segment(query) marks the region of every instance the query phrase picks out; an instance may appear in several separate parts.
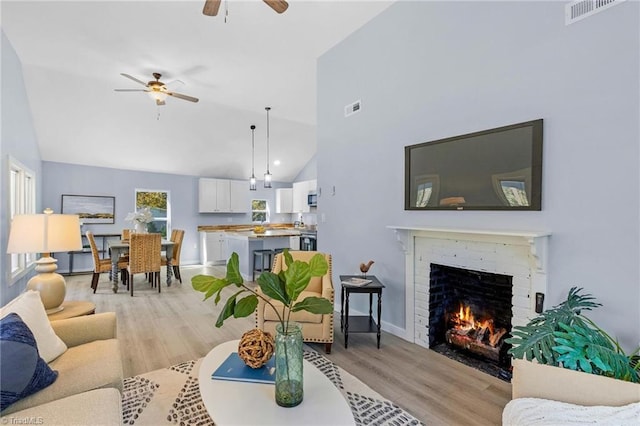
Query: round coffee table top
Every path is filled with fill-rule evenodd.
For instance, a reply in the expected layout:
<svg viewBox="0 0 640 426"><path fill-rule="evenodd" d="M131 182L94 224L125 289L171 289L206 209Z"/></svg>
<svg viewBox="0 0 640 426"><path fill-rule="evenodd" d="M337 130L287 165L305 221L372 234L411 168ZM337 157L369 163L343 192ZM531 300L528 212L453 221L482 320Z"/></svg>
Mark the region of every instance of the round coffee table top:
<svg viewBox="0 0 640 426"><path fill-rule="evenodd" d="M304 399L300 405L290 408L280 407L275 403L274 384L251 383L211 379L211 375L230 353L237 352L239 340L235 340L218 345L204 357L199 370L199 386L203 402L209 414L217 426L238 425L355 425L353 415L347 402L335 385L318 369L312 364L305 360L303 365Z"/></svg>
<svg viewBox="0 0 640 426"><path fill-rule="evenodd" d="M61 306L65 309L58 312L53 313L48 316L49 321L52 321L70 318L86 315L93 314L95 313L95 304L91 302L85 301L64 301Z"/></svg>

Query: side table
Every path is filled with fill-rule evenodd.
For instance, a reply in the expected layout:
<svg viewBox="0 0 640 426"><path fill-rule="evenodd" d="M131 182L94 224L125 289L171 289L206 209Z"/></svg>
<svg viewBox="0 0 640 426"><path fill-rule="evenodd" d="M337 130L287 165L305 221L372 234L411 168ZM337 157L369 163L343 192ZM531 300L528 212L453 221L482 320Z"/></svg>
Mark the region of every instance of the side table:
<svg viewBox="0 0 640 426"><path fill-rule="evenodd" d="M95 309L96 307L94 303L86 301L66 301L61 304L64 308L62 311L56 312L49 315L48 316L49 321L53 321L77 317L79 316L90 315L95 313Z"/></svg>
<svg viewBox="0 0 640 426"><path fill-rule="evenodd" d="M380 349L381 323L382 290L385 286L374 276L368 274L365 278L371 280L371 283L361 286L354 285L343 283L350 278L362 278L361 276L355 275L340 275L341 285L341 330L344 334L344 344L346 349L348 346L348 338L349 332L356 333L377 333L377 348ZM369 294L369 316L349 316L349 298L351 293L362 293ZM373 317L373 294L377 294L378 298L377 311L377 323Z"/></svg>

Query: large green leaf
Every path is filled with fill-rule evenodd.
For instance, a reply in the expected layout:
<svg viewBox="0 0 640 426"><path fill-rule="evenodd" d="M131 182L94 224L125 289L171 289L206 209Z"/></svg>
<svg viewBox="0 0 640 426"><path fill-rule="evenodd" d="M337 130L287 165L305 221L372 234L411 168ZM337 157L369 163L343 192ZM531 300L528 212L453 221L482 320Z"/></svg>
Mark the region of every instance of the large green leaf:
<svg viewBox="0 0 640 426"><path fill-rule="evenodd" d="M236 301L236 296L241 292L238 292L228 299L225 304L217 319L216 324L217 329L221 327L226 319L233 315L235 309Z"/></svg>
<svg viewBox="0 0 640 426"><path fill-rule="evenodd" d="M193 288L197 291L205 293L204 301L209 298L215 293L218 292L227 286L232 284L225 279L217 278L212 276L202 275L196 275L191 280ZM218 297L215 303L217 304L219 300Z"/></svg>
<svg viewBox="0 0 640 426"><path fill-rule="evenodd" d="M263 293L269 297L278 300L283 303L287 306L289 306L290 300L287 294L284 282L280 278L279 276L271 272L264 272L259 276L257 281Z"/></svg>
<svg viewBox="0 0 640 426"><path fill-rule="evenodd" d="M284 273L286 286L286 291L290 301L295 301L301 292L305 290L309 283L311 278L310 266L308 263L297 260L292 263Z"/></svg>
<svg viewBox="0 0 640 426"><path fill-rule="evenodd" d="M323 254L318 253L312 257L309 263L311 276L315 277L319 277L323 276L327 273L328 269L328 264Z"/></svg>
<svg viewBox="0 0 640 426"><path fill-rule="evenodd" d="M289 250L284 250L283 253L285 264L287 267L287 268L293 263L293 259L291 254L290 254Z"/></svg>
<svg viewBox="0 0 640 426"><path fill-rule="evenodd" d="M258 304L257 296L251 294L237 301L234 312L234 317L237 318L247 317L254 312Z"/></svg>
<svg viewBox="0 0 640 426"><path fill-rule="evenodd" d="M315 314L329 314L333 312L333 305L328 299L320 297L310 296L297 303L292 307L291 311L294 312L303 310Z"/></svg>
<svg viewBox="0 0 640 426"><path fill-rule="evenodd" d="M233 252L230 257L227 263L226 279L231 283L235 284L239 286L243 284L243 280L242 276L240 272L239 263L239 258L237 253Z"/></svg>

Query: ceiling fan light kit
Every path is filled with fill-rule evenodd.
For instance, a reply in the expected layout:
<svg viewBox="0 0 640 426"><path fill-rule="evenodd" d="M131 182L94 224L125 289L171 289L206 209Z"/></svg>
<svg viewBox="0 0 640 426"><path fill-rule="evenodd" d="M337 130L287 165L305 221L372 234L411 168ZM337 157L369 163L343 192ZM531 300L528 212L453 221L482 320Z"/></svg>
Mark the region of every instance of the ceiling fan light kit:
<svg viewBox="0 0 640 426"><path fill-rule="evenodd" d="M161 75L160 73L153 73L153 77L157 80L153 80L146 83L126 73L121 73L122 76L145 86L145 89L114 89L115 91L126 92L134 91L145 92L156 102L156 105L160 106L165 105L165 101L169 95L170 96L180 99L196 103L200 100L194 97L174 92L168 90L166 84L160 81Z"/></svg>
<svg viewBox="0 0 640 426"><path fill-rule="evenodd" d="M267 188L271 188L272 186L272 176L269 170L269 112L271 108L269 107L265 107L267 114L267 154L266 159L267 157L266 168L266 172L264 175L264 187Z"/></svg>

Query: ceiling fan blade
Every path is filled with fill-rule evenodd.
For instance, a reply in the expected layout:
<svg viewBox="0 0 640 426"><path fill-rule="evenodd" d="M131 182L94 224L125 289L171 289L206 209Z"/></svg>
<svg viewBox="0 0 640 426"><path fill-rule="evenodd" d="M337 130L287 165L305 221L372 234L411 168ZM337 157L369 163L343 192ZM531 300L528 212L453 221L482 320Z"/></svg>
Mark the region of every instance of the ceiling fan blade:
<svg viewBox="0 0 640 426"><path fill-rule="evenodd" d="M181 94L174 92L167 92L166 91L167 95L192 102L198 102L199 100L198 98L192 97L187 95Z"/></svg>
<svg viewBox="0 0 640 426"><path fill-rule="evenodd" d="M280 14L286 11L289 5L288 5L287 1L283 0L263 0L265 3L275 11Z"/></svg>
<svg viewBox="0 0 640 426"><path fill-rule="evenodd" d="M130 75L125 73L121 73L121 75L134 81L145 86L147 86L147 83L140 80Z"/></svg>
<svg viewBox="0 0 640 426"><path fill-rule="evenodd" d="M209 16L216 16L218 13L221 4L221 0L206 0L205 3L203 10L203 14Z"/></svg>
<svg viewBox="0 0 640 426"><path fill-rule="evenodd" d="M142 89L114 89L114 91L123 92L148 92L148 90Z"/></svg>

